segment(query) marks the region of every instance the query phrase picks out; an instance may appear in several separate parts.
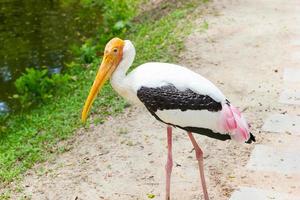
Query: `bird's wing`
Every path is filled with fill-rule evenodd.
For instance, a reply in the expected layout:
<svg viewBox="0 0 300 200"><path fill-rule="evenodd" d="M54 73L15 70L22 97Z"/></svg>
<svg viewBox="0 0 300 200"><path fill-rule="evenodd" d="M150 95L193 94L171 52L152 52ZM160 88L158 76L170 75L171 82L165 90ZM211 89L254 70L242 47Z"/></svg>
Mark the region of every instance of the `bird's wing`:
<svg viewBox="0 0 300 200"><path fill-rule="evenodd" d="M183 91L179 90L172 84L168 84L160 87L147 87L143 86L137 91L137 95L140 100L146 107L149 111L154 112L158 110L179 110L183 111L192 110L207 110L212 112L216 112L222 110L222 104L216 101L208 95L203 95L196 93L189 89Z"/></svg>
<svg viewBox="0 0 300 200"><path fill-rule="evenodd" d="M216 139L225 140L232 138L238 141L242 141L251 139L249 129L246 122L242 116L229 102L219 89L212 83L200 75L193 72L183 67L176 65L164 63L147 63L137 68L131 77L133 81L131 82L136 95L139 101L143 103L153 116L164 123L173 125L188 131L202 134Z"/></svg>
<svg viewBox="0 0 300 200"><path fill-rule="evenodd" d="M137 91L137 95L140 100L154 117L160 121L167 124L173 125L182 129L193 132L198 133L214 138L222 140L230 139L229 135L221 133L218 133L218 129L217 124L222 108L222 104L216 101L207 95L203 95L196 93L191 90L187 89L183 91L179 90L173 85L169 84L164 86L153 88L155 87L147 87L143 86Z"/></svg>

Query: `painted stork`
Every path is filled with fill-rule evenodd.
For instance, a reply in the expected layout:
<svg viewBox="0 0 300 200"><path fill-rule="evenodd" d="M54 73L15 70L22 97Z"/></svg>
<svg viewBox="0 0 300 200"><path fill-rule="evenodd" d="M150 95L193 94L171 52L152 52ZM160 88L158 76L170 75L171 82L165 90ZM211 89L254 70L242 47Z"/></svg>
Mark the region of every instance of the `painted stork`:
<svg viewBox="0 0 300 200"><path fill-rule="evenodd" d="M122 40L118 38L113 38L106 45L102 62L84 106L82 113L82 121L85 122L89 111L94 100L104 83L110 78L110 82L117 93L130 102L144 105L151 114L159 121L167 125L167 133L168 155L167 162L165 167L166 173L166 200L170 200L170 180L173 163L172 156L172 127L177 127L186 131L194 148L199 167L200 177L205 200L209 199L204 176L203 157L203 153L201 149L198 145L192 133L196 133L216 139L225 141L231 139L240 142L250 143L256 139L250 132L248 124L239 110L231 104L217 87L207 79L196 73L184 67L173 64L154 62L146 63L141 65L128 74L125 74L133 62L135 57L135 48L130 40Z"/></svg>

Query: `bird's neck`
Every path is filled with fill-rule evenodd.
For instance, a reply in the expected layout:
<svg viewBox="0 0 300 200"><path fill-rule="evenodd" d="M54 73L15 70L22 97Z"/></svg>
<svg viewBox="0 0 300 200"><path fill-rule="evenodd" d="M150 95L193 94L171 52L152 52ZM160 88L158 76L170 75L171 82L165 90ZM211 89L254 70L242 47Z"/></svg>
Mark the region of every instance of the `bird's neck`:
<svg viewBox="0 0 300 200"><path fill-rule="evenodd" d="M126 55L125 57L124 55L121 61L116 69L113 73L111 77L111 82L115 82L116 84L120 84L125 79L126 75L126 73L132 64L134 60L134 55Z"/></svg>
<svg viewBox="0 0 300 200"><path fill-rule="evenodd" d="M113 73L110 80L113 87L119 94L125 98L127 98L130 94L127 93L130 91L130 84L126 78L126 73L132 64L134 60L135 56L135 50L132 44L131 43L129 44L125 44L123 56L121 61L116 69Z"/></svg>

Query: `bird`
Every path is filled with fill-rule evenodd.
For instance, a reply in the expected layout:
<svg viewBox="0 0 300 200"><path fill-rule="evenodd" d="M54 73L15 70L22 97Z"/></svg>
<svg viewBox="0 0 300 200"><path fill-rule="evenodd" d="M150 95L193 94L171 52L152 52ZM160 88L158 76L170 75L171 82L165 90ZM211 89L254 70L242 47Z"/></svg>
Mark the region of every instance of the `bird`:
<svg viewBox="0 0 300 200"><path fill-rule="evenodd" d="M204 173L203 154L202 150L194 138L193 133L203 135L215 139L225 141L231 139L240 143L250 143L255 142L255 137L250 131L250 126L247 122L244 116L224 95L211 81L185 67L170 63L154 62L148 62L137 67L128 73L129 69L133 63L136 53L133 43L129 40L123 40L119 38L113 38L106 44L102 61L84 105L81 115L82 122L85 123L94 100L106 81L110 79L110 83L115 91L129 102L143 106L159 121L165 124L167 128L167 161L165 167L166 176L165 195L165 200L170 200L170 190L171 174L173 165L172 146L172 128L178 128L186 131L194 149L199 168L201 184L200 189L202 188L204 199L209 200Z"/></svg>

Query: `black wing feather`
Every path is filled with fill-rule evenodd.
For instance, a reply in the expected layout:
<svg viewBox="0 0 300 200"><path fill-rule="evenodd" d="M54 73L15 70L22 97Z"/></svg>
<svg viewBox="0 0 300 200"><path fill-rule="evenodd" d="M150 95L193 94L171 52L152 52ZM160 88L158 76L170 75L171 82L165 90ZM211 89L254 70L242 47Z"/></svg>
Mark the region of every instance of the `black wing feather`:
<svg viewBox="0 0 300 200"><path fill-rule="evenodd" d="M158 110L162 110L179 109L182 111L191 110L207 110L212 112L216 112L222 110L222 104L216 101L207 95L203 95L196 93L189 89L182 91L178 90L174 85L165 85L167 86L155 87L157 88L150 87L146 87L142 86L137 92L138 97L150 111L155 112Z"/></svg>

